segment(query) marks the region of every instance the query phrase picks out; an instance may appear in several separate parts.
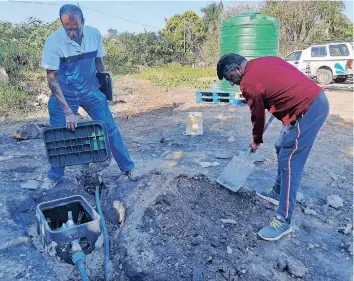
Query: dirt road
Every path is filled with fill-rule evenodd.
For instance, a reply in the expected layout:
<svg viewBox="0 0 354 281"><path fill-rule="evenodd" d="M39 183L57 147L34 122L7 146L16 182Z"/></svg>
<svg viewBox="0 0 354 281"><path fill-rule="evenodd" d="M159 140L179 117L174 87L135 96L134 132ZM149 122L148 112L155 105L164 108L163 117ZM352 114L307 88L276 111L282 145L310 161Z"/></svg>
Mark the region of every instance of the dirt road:
<svg viewBox="0 0 354 281"><path fill-rule="evenodd" d="M48 200L80 193L94 205L94 197L85 191L95 186L98 173L102 173L105 186L101 197L111 239L111 257L114 280L195 280L292 280L305 273L303 280L352 280L352 243L352 228L347 235L340 229L352 225L353 171L353 94L350 87L333 85L326 92L331 104L330 115L315 144L307 163L300 188L303 198L297 205L294 221L294 233L280 241L272 243L259 240L255 233L267 223L273 213L274 207L258 199L253 192L272 186L276 171L276 160L273 145L281 126L280 122L273 122L265 136L265 145L253 156L257 166L240 193L234 194L215 183L215 178L234 154L247 147L250 137L251 127L248 107L220 106L199 106L195 104L193 91L187 88L179 88L167 92L153 87L145 81L122 78L118 83L120 87L118 102L112 106L133 158L145 175L141 181L134 183L127 181L120 173L114 162L91 166L88 171L82 167L68 168L65 179L59 186L49 191L21 189L20 184L31 179L42 182L48 167L42 139L16 142L11 136L16 129L28 121L1 124L0 147L0 209L2 221L0 225L0 259L0 280L80 280L75 268L52 259L42 249L34 231L36 205ZM187 111L199 111L203 113L204 123L204 135L196 137L183 136ZM98 249L88 256L87 267L92 280L103 280L102 249ZM337 210L327 205L327 195L339 195L343 200L345 205ZM125 223L120 227L117 211L114 207L116 201L122 202L126 210ZM30 120L44 126L48 124L47 118ZM202 169L199 162L209 162L217 165ZM233 221L228 224L225 219Z"/></svg>

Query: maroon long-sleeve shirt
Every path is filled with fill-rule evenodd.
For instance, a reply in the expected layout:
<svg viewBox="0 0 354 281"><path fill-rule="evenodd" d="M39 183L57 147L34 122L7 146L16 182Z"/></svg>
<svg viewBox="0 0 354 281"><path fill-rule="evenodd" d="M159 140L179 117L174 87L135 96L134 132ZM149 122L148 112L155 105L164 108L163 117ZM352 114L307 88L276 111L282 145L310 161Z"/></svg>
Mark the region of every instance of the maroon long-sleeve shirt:
<svg viewBox="0 0 354 281"><path fill-rule="evenodd" d="M263 143L263 137L265 122L265 108L286 125L291 121L295 120L303 114L310 106L315 98L322 90L319 86L296 68L282 59L277 57L262 57L248 62L240 83L240 87L242 94L246 99L251 111L251 119L253 126L253 138L255 143Z"/></svg>

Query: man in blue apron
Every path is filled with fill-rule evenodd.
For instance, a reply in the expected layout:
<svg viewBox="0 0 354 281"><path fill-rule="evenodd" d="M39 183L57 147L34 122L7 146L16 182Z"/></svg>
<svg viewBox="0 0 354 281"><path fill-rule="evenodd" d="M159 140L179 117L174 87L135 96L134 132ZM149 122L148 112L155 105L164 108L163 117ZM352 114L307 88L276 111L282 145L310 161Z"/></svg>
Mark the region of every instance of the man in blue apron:
<svg viewBox="0 0 354 281"><path fill-rule="evenodd" d="M114 121L105 96L99 89L99 84L96 78L96 72L105 72L105 68L103 60L105 53L101 36L99 32L96 28L85 26L83 14L80 8L74 5L63 5L60 10L60 17L63 27L52 33L46 40L43 52L42 61L42 67L47 70L47 78L49 86L52 92L48 105L51 126L55 126L66 125L67 129L75 130L77 123L77 114L79 105L88 113L93 120L102 120L107 126L109 140L112 154L122 172L126 174L131 180L137 180L140 176L138 170L134 169L134 163L130 158L130 156L118 127ZM61 180L64 175L64 167L51 167L47 177L42 186L43 189L49 189L55 186Z"/></svg>

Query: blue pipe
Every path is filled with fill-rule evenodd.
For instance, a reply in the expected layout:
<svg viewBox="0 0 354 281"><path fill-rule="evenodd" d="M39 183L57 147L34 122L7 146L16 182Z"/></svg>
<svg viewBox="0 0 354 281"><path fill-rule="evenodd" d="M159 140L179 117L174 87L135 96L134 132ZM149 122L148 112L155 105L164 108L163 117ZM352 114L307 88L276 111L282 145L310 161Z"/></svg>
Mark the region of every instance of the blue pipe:
<svg viewBox="0 0 354 281"><path fill-rule="evenodd" d="M108 281L110 280L110 276L109 259L109 239L107 227L106 227L104 218L100 203L99 191L99 187L97 185L96 187L95 195L96 199L96 207L100 216L100 220L101 226L103 230L104 242L104 262L105 276L105 280Z"/></svg>
<svg viewBox="0 0 354 281"><path fill-rule="evenodd" d="M78 269L80 273L82 281L90 281L90 280L86 271L85 266L85 255L82 251L78 251L74 253L72 257L72 261L74 262Z"/></svg>

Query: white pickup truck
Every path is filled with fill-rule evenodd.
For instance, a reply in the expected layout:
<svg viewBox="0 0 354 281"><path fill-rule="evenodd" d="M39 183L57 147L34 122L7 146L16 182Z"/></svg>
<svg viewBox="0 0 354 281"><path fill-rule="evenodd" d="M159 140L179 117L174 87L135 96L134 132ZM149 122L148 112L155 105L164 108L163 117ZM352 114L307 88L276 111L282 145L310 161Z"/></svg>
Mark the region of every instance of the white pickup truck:
<svg viewBox="0 0 354 281"><path fill-rule="evenodd" d="M352 68L354 56L353 43L343 42L337 42L335 43L326 43L313 45L303 50L297 50L287 55L284 59L291 64L310 77L316 79L318 83L326 85L332 83L333 81L341 83L353 79L353 68Z"/></svg>

